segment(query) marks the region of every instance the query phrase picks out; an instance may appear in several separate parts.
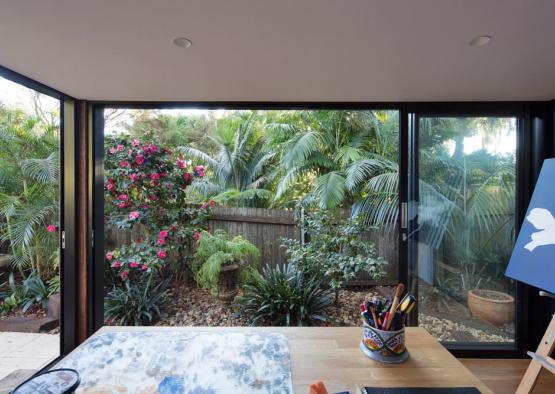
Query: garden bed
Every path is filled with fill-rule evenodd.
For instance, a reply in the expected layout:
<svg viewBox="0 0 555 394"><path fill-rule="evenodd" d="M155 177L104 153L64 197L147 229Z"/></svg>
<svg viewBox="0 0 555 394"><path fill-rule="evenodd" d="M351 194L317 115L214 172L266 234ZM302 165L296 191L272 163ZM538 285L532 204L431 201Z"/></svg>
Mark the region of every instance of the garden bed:
<svg viewBox="0 0 555 394"><path fill-rule="evenodd" d="M161 326L248 326L248 319L244 316L239 316L237 306L222 304L207 290L191 287L186 287L181 289L175 297L175 303L172 308L156 325ZM419 320L420 326L427 330L437 339L442 341L481 342L511 342L512 334L509 327L499 328L482 323L472 318L468 313L468 309L459 303L459 308L466 310L466 314L461 314L457 316L442 311L433 299L421 306ZM341 290L339 294L340 307L333 307L328 310L329 320L322 325L327 326L360 326L360 314L358 306L368 296L373 296L379 294L372 290L357 288L353 289Z"/></svg>

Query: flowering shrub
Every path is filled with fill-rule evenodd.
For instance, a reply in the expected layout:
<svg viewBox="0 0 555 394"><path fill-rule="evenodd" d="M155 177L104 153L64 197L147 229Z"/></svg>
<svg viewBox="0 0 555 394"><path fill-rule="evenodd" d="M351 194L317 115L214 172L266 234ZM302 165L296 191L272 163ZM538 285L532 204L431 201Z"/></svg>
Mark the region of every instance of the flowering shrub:
<svg viewBox="0 0 555 394"><path fill-rule="evenodd" d="M204 177L205 171L203 165L195 165L181 154L175 153L169 148L158 144L148 133L143 140L132 139L128 136L106 137L105 168L105 223L108 228L129 229L140 224L145 234L145 238L106 253L106 261L112 272L110 276L114 284L131 281L140 282L145 274L171 274L171 262L178 259L182 260L193 254L191 250L194 240L205 227L213 202L206 203L199 207L188 207L186 189L195 179Z"/></svg>

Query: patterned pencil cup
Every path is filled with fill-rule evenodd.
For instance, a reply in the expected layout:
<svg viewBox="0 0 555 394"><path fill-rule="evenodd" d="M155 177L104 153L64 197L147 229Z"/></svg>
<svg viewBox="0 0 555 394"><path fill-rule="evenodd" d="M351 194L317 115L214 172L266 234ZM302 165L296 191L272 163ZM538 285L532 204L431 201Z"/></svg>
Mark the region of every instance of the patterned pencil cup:
<svg viewBox="0 0 555 394"><path fill-rule="evenodd" d="M377 329L365 324L363 326L363 338L360 344L360 348L365 355L371 359L385 363L403 363L408 357L408 352L405 346L405 328L395 331L385 331Z"/></svg>

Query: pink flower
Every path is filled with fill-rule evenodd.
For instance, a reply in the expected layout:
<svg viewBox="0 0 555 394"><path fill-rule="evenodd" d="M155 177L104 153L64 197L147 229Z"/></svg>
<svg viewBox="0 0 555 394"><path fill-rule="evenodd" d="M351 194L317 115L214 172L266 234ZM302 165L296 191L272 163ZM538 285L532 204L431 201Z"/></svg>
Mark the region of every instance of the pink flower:
<svg viewBox="0 0 555 394"><path fill-rule="evenodd" d="M194 234L194 238L197 242L200 239L201 235L201 233L197 231L195 231Z"/></svg>
<svg viewBox="0 0 555 394"><path fill-rule="evenodd" d="M179 169L185 169L186 167L186 165L185 161L179 158L177 160L177 165Z"/></svg>
<svg viewBox="0 0 555 394"><path fill-rule="evenodd" d="M197 176L200 177L204 177L205 175L205 170L203 166L202 165L198 165L194 167L194 171Z"/></svg>
<svg viewBox="0 0 555 394"><path fill-rule="evenodd" d="M153 180L159 180L160 178L161 177L159 173L151 173L150 175L150 179Z"/></svg>
<svg viewBox="0 0 555 394"><path fill-rule="evenodd" d="M159 238L157 241L158 244L160 245L164 245L166 242L164 238Z"/></svg>
<svg viewBox="0 0 555 394"><path fill-rule="evenodd" d="M205 209L208 208L208 203L204 203L201 205L201 209Z"/></svg>
<svg viewBox="0 0 555 394"><path fill-rule="evenodd" d="M122 161L120 164L121 167L123 168L128 167L129 163L126 161Z"/></svg>
<svg viewBox="0 0 555 394"><path fill-rule="evenodd" d="M138 263L135 261L131 261L130 263L130 267L132 268L136 268L138 267Z"/></svg>
<svg viewBox="0 0 555 394"><path fill-rule="evenodd" d="M137 147L140 143L140 141L136 139L135 138L132 142L132 146L135 147Z"/></svg>
<svg viewBox="0 0 555 394"><path fill-rule="evenodd" d="M112 178L108 178L107 181L109 184L114 184L115 182L116 181Z"/></svg>
<svg viewBox="0 0 555 394"><path fill-rule="evenodd" d="M158 199L156 195L152 194L150 195L149 196L149 200L152 201L156 201Z"/></svg>
<svg viewBox="0 0 555 394"><path fill-rule="evenodd" d="M110 183L106 186L107 190L108 190L110 191L114 189L114 185Z"/></svg>
<svg viewBox="0 0 555 394"><path fill-rule="evenodd" d="M116 149L114 148L110 148L109 150L110 154L115 154L116 153Z"/></svg>
<svg viewBox="0 0 555 394"><path fill-rule="evenodd" d="M109 262L110 261L113 259L113 254L111 252L107 252L109 253L106 253L106 258Z"/></svg>
<svg viewBox="0 0 555 394"><path fill-rule="evenodd" d="M56 226L52 224L51 224L47 227L47 231L51 233L55 232L56 230Z"/></svg>
<svg viewBox="0 0 555 394"><path fill-rule="evenodd" d="M139 154L136 158L136 162L138 165L142 165L144 162L144 156L140 155Z"/></svg>
<svg viewBox="0 0 555 394"><path fill-rule="evenodd" d="M131 156L133 152L132 149L128 149L128 155Z"/></svg>
<svg viewBox="0 0 555 394"><path fill-rule="evenodd" d="M120 144L118 145L117 146L117 151L122 151L124 148L124 146Z"/></svg>
<svg viewBox="0 0 555 394"><path fill-rule="evenodd" d="M157 253L157 255L160 259L164 260L167 256L166 252L162 250L160 250Z"/></svg>
<svg viewBox="0 0 555 394"><path fill-rule="evenodd" d="M192 182L192 177L190 173L184 173L182 176L185 181L186 186L187 185L190 185Z"/></svg>
<svg viewBox="0 0 555 394"><path fill-rule="evenodd" d="M121 262L117 261L115 261L111 266L112 268L116 268L116 269L121 267Z"/></svg>
<svg viewBox="0 0 555 394"><path fill-rule="evenodd" d="M129 215L129 219L138 219L140 216L139 212L137 211L131 211Z"/></svg>
<svg viewBox="0 0 555 394"><path fill-rule="evenodd" d="M128 200L128 196L126 194L122 194L118 196L118 199L124 201Z"/></svg>
<svg viewBox="0 0 555 394"><path fill-rule="evenodd" d="M153 153L157 152L157 150L158 150L156 145L152 144L150 146L150 151Z"/></svg>
<svg viewBox="0 0 555 394"><path fill-rule="evenodd" d="M165 188L168 190L170 190L172 186L172 183L170 182L165 182Z"/></svg>
<svg viewBox="0 0 555 394"><path fill-rule="evenodd" d="M141 270L144 271L146 271L148 269L148 265L145 263L144 262L141 266Z"/></svg>
<svg viewBox="0 0 555 394"><path fill-rule="evenodd" d="M135 173L131 173L133 174L130 174L130 178L132 181L136 181L136 180L138 177L139 176Z"/></svg>
<svg viewBox="0 0 555 394"><path fill-rule="evenodd" d="M210 202L210 206L215 206L216 204L214 200L210 200L209 204Z"/></svg>
<svg viewBox="0 0 555 394"><path fill-rule="evenodd" d="M168 235L168 231L166 230L161 230L159 234L160 238L166 238Z"/></svg>
<svg viewBox="0 0 555 394"><path fill-rule="evenodd" d="M116 206L120 209L124 208L128 205L124 202L121 202Z"/></svg>
<svg viewBox="0 0 555 394"><path fill-rule="evenodd" d="M122 280L126 280L128 276L128 271L122 271L120 275Z"/></svg>

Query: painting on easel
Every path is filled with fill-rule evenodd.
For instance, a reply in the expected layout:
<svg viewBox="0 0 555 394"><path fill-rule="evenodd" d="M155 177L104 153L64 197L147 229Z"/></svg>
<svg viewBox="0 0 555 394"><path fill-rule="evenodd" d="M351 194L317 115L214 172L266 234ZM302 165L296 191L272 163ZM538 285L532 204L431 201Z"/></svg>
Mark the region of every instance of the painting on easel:
<svg viewBox="0 0 555 394"><path fill-rule="evenodd" d="M508 277L521 281L551 293L555 293L555 159L545 160L524 220L517 239L506 273Z"/></svg>

